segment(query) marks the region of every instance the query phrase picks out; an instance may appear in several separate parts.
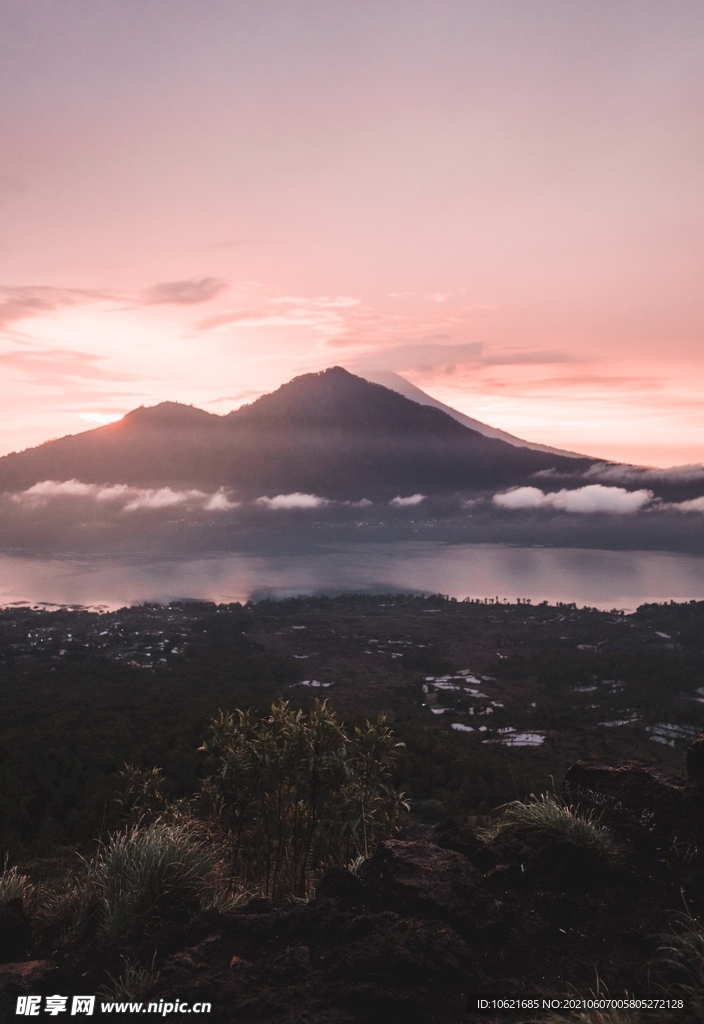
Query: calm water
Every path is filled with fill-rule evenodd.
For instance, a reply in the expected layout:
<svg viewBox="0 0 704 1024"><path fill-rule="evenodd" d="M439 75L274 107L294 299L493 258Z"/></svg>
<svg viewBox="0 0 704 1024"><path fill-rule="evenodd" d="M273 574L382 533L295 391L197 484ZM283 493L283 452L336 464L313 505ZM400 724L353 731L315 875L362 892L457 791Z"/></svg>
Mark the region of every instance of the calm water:
<svg viewBox="0 0 704 1024"><path fill-rule="evenodd" d="M517 548L494 545L456 545L402 542L332 546L310 554L265 556L237 553L177 560L115 559L39 559L0 554L0 605L24 602L115 607L151 600L166 602L187 597L226 602L309 593L417 591L446 593L459 599L491 597L573 602L597 607L633 609L647 601L704 599L704 557L654 552L622 552L573 549Z"/></svg>

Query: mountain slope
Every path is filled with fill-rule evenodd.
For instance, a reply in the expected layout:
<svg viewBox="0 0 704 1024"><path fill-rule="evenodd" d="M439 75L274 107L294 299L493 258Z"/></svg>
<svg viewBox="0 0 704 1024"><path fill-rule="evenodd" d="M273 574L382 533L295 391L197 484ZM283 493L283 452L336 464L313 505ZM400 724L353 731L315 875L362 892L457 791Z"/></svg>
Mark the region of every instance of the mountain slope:
<svg viewBox="0 0 704 1024"><path fill-rule="evenodd" d="M224 485L242 499L299 491L341 500L388 499L399 494L465 492L526 482L536 470L551 468L574 471L593 462L520 448L470 429L439 409L411 401L396 392L335 367L317 374L305 374L253 403L222 417L171 402L135 410L118 422L0 458L0 491L18 491L39 481L76 479L90 483L125 483L143 487L178 486L211 490Z"/></svg>
<svg viewBox="0 0 704 1024"><path fill-rule="evenodd" d="M579 454L523 440L501 429L492 427L462 413L432 397L395 372L389 371L363 371L361 375L368 381L379 384L402 395L419 404L433 407L441 410L461 424L480 433L485 436L502 440L512 445L537 451L574 458L585 458Z"/></svg>

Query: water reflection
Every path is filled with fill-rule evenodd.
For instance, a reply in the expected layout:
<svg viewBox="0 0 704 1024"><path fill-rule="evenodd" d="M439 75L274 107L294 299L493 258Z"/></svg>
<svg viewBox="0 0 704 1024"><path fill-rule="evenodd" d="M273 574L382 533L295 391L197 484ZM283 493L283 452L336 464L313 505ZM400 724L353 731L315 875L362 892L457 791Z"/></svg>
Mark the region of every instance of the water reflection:
<svg viewBox="0 0 704 1024"><path fill-rule="evenodd" d="M331 546L302 554L257 555L249 553L230 553L182 559L109 558L32 558L0 553L0 603L4 605L21 602L116 607L150 600L164 602L187 597L225 602L316 593L338 593L346 591L390 592L395 591L438 592L457 597L542 600L571 602L603 608L634 608L647 601L704 599L704 557L657 552L505 547L500 545L452 545L440 543L398 542Z"/></svg>

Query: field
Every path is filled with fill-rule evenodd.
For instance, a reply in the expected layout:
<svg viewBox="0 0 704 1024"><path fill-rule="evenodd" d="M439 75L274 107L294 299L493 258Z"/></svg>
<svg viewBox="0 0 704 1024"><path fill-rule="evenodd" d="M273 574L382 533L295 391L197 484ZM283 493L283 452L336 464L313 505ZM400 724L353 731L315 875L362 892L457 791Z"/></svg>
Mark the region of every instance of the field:
<svg viewBox="0 0 704 1024"><path fill-rule="evenodd" d="M410 798L412 819L427 822L481 815L507 800L552 788L559 791L564 771L578 758L595 757L610 763L634 757L681 776L686 748L704 723L704 603L645 606L632 615L566 606L456 602L439 595L426 598L400 595L301 599L219 607L205 603L134 607L103 614L80 609L11 608L0 613L0 772L1 844L14 860L53 856L59 847L90 847L99 833L117 824L118 773L126 763L162 768L170 797L187 796L197 788L203 758L197 751L217 710L248 706L264 711L279 694L298 707L324 697L350 726L383 711L405 749L397 765L398 780Z"/></svg>

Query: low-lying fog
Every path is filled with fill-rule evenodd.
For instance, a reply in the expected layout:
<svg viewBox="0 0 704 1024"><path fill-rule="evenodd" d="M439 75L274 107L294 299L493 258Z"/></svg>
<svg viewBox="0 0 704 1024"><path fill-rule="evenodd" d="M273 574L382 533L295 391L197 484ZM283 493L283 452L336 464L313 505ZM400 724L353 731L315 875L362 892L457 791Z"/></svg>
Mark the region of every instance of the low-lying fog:
<svg viewBox="0 0 704 1024"><path fill-rule="evenodd" d="M568 490L548 486L515 488L494 494L429 497L419 493L400 495L388 502L342 502L302 493L268 495L240 504L224 489L215 492L47 481L18 493L0 495L0 524L4 554L0 554L0 604L19 602L118 606L134 602L192 597L220 601L346 590L439 592L458 597L573 601L601 608L634 608L643 602L704 598L704 539L701 498L665 502L646 489L592 483Z"/></svg>

